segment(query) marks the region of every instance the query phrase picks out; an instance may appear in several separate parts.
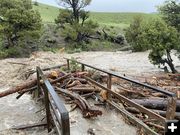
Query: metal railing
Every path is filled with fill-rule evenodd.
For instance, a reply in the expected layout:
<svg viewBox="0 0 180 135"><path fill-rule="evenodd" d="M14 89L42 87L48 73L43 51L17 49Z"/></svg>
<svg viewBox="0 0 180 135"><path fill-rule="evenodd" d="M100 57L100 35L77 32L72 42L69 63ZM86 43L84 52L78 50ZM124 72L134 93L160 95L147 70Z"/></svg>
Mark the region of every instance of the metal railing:
<svg viewBox="0 0 180 135"><path fill-rule="evenodd" d="M72 61L76 63L81 64L82 68L82 71L84 71L86 66L87 67L88 67L102 72L108 74L107 85L107 87L105 87L97 82L88 77L84 77L87 79L92 83L96 84L96 85L105 90L109 93L115 96L132 106L137 108L138 109L142 112L145 113L150 116L154 118L156 118L160 120L160 121L164 123L168 120L174 119L176 110L176 103L177 97L176 99L176 94L166 90L159 88L143 83L137 81L118 74L113 72L104 70L78 61L66 58L65 58L67 61L67 67L70 72L70 61ZM111 90L112 82L112 76L128 81L132 83L134 83L154 91L162 93L168 97L168 102L166 114L166 118L165 118L154 112L144 107L143 106L133 102L133 101L129 99L124 96L117 93Z"/></svg>
<svg viewBox="0 0 180 135"><path fill-rule="evenodd" d="M41 67L37 67L36 69L37 73L37 84L38 88L36 92L37 97L41 90L41 88L43 89L42 94L43 92L44 97L46 112L47 125L48 131L49 133L51 130L51 120L50 116L51 116L54 123L57 129L58 134L65 135L70 135L70 130L69 117L69 113L65 107L63 101L58 95L55 91L54 89L48 80L45 76L40 68ZM40 81L41 80L43 81Z"/></svg>

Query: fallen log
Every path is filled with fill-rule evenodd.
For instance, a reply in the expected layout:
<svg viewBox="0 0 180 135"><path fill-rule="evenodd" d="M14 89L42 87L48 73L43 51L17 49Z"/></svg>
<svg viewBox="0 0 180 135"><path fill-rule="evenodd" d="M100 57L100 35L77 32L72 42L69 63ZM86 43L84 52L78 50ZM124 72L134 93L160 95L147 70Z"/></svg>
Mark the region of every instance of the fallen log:
<svg viewBox="0 0 180 135"><path fill-rule="evenodd" d="M162 110L166 110L168 102L168 100L166 99L161 99L163 98L159 99L161 98L157 99L133 99L131 100L145 107L152 109ZM180 100L177 100L176 103L176 111L179 112L180 110Z"/></svg>
<svg viewBox="0 0 180 135"><path fill-rule="evenodd" d="M166 111L158 110L151 110L153 111L164 117L166 117ZM176 119L180 120L180 113L178 112L176 112L175 115L175 119Z"/></svg>
<svg viewBox="0 0 180 135"><path fill-rule="evenodd" d="M76 77L74 78L70 78L71 81L73 81L77 80L81 82L83 84L87 84L87 80L80 78Z"/></svg>
<svg viewBox="0 0 180 135"><path fill-rule="evenodd" d="M125 109L130 112L134 114L138 114L141 112L139 110L133 107L126 107ZM152 111L164 117L166 117L166 111L159 110L155 110L153 109ZM180 120L180 113L178 112L176 112L175 115L175 119L176 119Z"/></svg>
<svg viewBox="0 0 180 135"><path fill-rule="evenodd" d="M67 89L71 91L82 92L87 92L85 93L90 92L100 92L100 90L98 89L93 88L95 87L75 87Z"/></svg>
<svg viewBox="0 0 180 135"><path fill-rule="evenodd" d="M7 63L13 64L24 65L24 66L29 64L25 63L19 62L9 62Z"/></svg>
<svg viewBox="0 0 180 135"><path fill-rule="evenodd" d="M66 64L61 64L63 65L59 65L51 67L43 68L42 71L46 71L54 69L58 69L62 67L68 65ZM37 71L35 70L29 70L31 71L27 71L26 74L29 74L26 76L30 76L30 75L35 73Z"/></svg>
<svg viewBox="0 0 180 135"><path fill-rule="evenodd" d="M151 122L146 122L144 123L150 126L154 127L160 130L164 130L163 131L166 129L162 126Z"/></svg>
<svg viewBox="0 0 180 135"><path fill-rule="evenodd" d="M72 81L70 80L67 84L66 88L70 88L76 86L76 85L80 85L82 83L80 81L76 80L71 83L70 84L68 83Z"/></svg>
<svg viewBox="0 0 180 135"><path fill-rule="evenodd" d="M17 126L12 127L12 129L19 130L30 128L38 127L45 126L48 124L45 122L42 123L40 123L30 124Z"/></svg>
<svg viewBox="0 0 180 135"><path fill-rule="evenodd" d="M134 107L125 107L126 110L130 112L135 114L139 114L141 112L139 110Z"/></svg>
<svg viewBox="0 0 180 135"><path fill-rule="evenodd" d="M26 81L23 83L16 86L12 88L9 88L8 90L1 92L0 93L0 98L14 93L21 91L25 89L27 89L33 87L37 84L37 78L33 78L33 79ZM47 78L54 78L54 75L50 73L45 75Z"/></svg>
<svg viewBox="0 0 180 135"><path fill-rule="evenodd" d="M92 97L95 93L96 92L91 92L93 93L89 93L81 95L83 98L87 99Z"/></svg>
<svg viewBox="0 0 180 135"><path fill-rule="evenodd" d="M85 71L83 72L77 72L73 73L73 76L78 78L82 78L84 75L88 75L89 73Z"/></svg>
<svg viewBox="0 0 180 135"><path fill-rule="evenodd" d="M84 118L98 117L96 116L101 115L102 115L102 112L100 110L96 110L90 109L93 107L90 107L85 99L78 94L67 91L67 90L56 87L55 88L56 90L61 93L65 94L70 97L74 99L76 101L74 101L81 110Z"/></svg>
<svg viewBox="0 0 180 135"><path fill-rule="evenodd" d="M35 86L33 87L28 89L22 90L18 96L15 98L18 99L22 96L24 95L22 94L25 94L27 92L33 91L37 89L37 86ZM61 81L65 79L71 75L72 74L67 74L54 80L51 80L50 83L53 84ZM44 83L40 82L40 86L41 85Z"/></svg>
<svg viewBox="0 0 180 135"><path fill-rule="evenodd" d="M24 83L12 88L10 88L7 90L0 93L0 98L14 93L21 91L21 90L35 86L37 83L37 78L35 78L29 81L24 82Z"/></svg>
<svg viewBox="0 0 180 135"><path fill-rule="evenodd" d="M133 90L135 91L128 89L126 89L122 87L118 87L119 90L118 93L124 95L138 96L142 97L146 97L149 95L146 95L140 91L137 91Z"/></svg>
<svg viewBox="0 0 180 135"><path fill-rule="evenodd" d="M33 91L37 89L37 86L34 86L34 87L24 90L20 91L18 96L15 98L18 99L21 97L27 92Z"/></svg>

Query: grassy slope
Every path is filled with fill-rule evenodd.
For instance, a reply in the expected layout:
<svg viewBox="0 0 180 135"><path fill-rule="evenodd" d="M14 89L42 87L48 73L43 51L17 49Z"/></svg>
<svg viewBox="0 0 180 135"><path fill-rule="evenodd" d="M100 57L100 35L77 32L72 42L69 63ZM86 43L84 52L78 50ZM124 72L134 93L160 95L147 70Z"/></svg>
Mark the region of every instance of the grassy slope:
<svg viewBox="0 0 180 135"><path fill-rule="evenodd" d="M50 23L54 22L54 19L58 16L59 12L59 9L56 7L43 4L39 3L39 5L37 6L34 5L33 7L34 9L39 11L41 15L42 19L44 23Z"/></svg>
<svg viewBox="0 0 180 135"><path fill-rule="evenodd" d="M128 26L129 26L130 22L133 20L134 16L140 15L144 17L146 19L155 18L159 16L157 14L153 14L137 13L114 13L96 12L92 12L90 16L91 19L97 22L102 26L106 25L107 26L112 26L117 27L124 28ZM48 23L52 23L57 16L59 12L59 9L56 7L51 6L39 3L39 6L34 6L34 9L38 10L42 16L43 22Z"/></svg>
<svg viewBox="0 0 180 135"><path fill-rule="evenodd" d="M123 28L129 26L129 25L132 21L135 16L143 16L146 20L148 19L149 21L149 19L158 17L158 14L154 14L138 13L106 13L95 12L91 13L91 19L95 20L96 21L100 24L103 24L109 26L121 27Z"/></svg>

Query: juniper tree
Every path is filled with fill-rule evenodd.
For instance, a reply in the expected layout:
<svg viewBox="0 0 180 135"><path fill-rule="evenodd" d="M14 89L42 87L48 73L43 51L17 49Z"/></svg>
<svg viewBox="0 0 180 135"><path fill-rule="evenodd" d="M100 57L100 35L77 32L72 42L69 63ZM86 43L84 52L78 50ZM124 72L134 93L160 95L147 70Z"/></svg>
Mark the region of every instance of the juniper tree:
<svg viewBox="0 0 180 135"><path fill-rule="evenodd" d="M80 42L87 41L90 36L91 35L96 32L94 31L98 26L98 24L89 19L89 12L83 9L91 3L91 0L57 0L60 2L58 2L60 6L66 8L64 9L60 9L60 11L59 15L55 20L56 23L61 25L63 28L62 32L65 39L69 41L69 40L80 43Z"/></svg>
<svg viewBox="0 0 180 135"><path fill-rule="evenodd" d="M6 48L12 47L19 44L17 43L24 38L26 38L29 36L33 37L34 38L38 37L39 33L39 31L41 28L41 21L40 14L36 11L33 10L32 5L32 1L30 0L0 0L0 15L2 19L3 17L3 21L0 22L1 27L0 32L1 38L2 36L4 40L7 40Z"/></svg>

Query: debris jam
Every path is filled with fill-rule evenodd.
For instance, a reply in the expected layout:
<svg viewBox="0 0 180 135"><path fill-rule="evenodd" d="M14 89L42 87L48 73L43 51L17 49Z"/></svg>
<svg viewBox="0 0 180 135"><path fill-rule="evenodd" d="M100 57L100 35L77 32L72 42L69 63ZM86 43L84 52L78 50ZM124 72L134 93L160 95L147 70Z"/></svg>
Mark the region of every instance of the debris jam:
<svg viewBox="0 0 180 135"><path fill-rule="evenodd" d="M101 134L101 133L106 135L111 134L115 134L119 132L119 129L123 128L122 134L126 134L127 130L132 130L132 135L136 133L136 129L130 125L126 124L123 120L123 117L115 110L106 105L102 98L100 99L102 90L97 87L86 80L83 76L96 76L96 73L87 72L87 71L82 72L78 71L71 73L65 73L58 69L53 69L49 68L47 69L49 70L44 72L49 81L52 85L56 92L62 100L68 110L70 117L70 127L72 135L85 134L93 134L91 133ZM25 97L30 94L34 99L40 105L39 110L35 111L39 113L38 115L42 114L41 119L37 122L29 122L21 124L16 124L8 128L11 129L20 130L26 133L28 129L28 134L32 134L29 131L32 131L29 129L36 127L36 130L40 130L42 133L42 128L37 129L37 127L46 126L45 121L46 123L46 116L45 111L44 104L41 104L41 99L43 99L43 95L40 94L38 99L35 98L35 92L37 89L37 78L35 72L31 72L28 76L30 77L27 80L15 86L9 88L1 92L0 91L0 96L2 99L11 96L11 97L16 96L16 98L19 101ZM42 79L40 85L43 85ZM19 94L13 94L17 92ZM46 133L47 135L47 130L45 129ZM8 132L2 132L5 134Z"/></svg>
<svg viewBox="0 0 180 135"><path fill-rule="evenodd" d="M150 109L151 111L160 115L165 118L166 116L166 111L168 104L167 96L160 92L156 92L128 81L122 78L112 77L111 80L112 93L116 93L115 95L111 94L109 96L108 92L103 89L108 81L109 76L97 71L92 70L82 71L79 70L77 64L73 72L67 73L62 71L58 69L54 70L54 68L63 68L63 70L67 70L66 64L54 67L43 69L46 72L44 76L47 78L54 89L61 99L64 99L63 102L69 110L69 112L73 112L77 108L81 112L83 119L93 119L96 117L102 117L105 112L104 110L110 107L108 103L112 104L115 103L121 107L119 108L130 112L130 115L134 116L150 127L148 130L152 131L150 128L156 129L155 131L159 133L163 133L165 129L161 122L157 119L153 119L147 115L137 108L133 107L129 102L130 99L134 103L136 103ZM179 82L180 75L178 74L175 75L169 74L167 76L163 76L143 78L137 77L135 78L141 82L155 86L165 88L170 85L169 90L177 94L178 99L179 97ZM18 92L18 96L15 98L19 99L26 93L31 93L35 99L37 91L38 86L37 84L38 80L37 76L35 76L22 83L18 85L0 93L0 97L4 97L11 94ZM44 123L17 127L14 129L23 129L37 127L42 126L46 126L45 121ZM175 118L180 120L180 104L177 99ZM116 97L116 94L128 99L127 103ZM42 100L44 95L42 91L40 91L38 97L38 101ZM87 131L87 133L91 132L95 134L95 129L89 128ZM42 90L44 82L41 79L39 84ZM71 127L76 121L74 121L70 118ZM95 84L97 83L102 84L101 86ZM34 74L32 71L29 75ZM92 83L95 81L96 83Z"/></svg>
<svg viewBox="0 0 180 135"><path fill-rule="evenodd" d="M138 108L131 104L130 100L154 113L153 116L158 117L162 120L167 118L167 109L169 106L169 97L161 92L153 91L148 88L138 85L123 79L112 76L111 81L111 88L107 85L109 77L107 74L87 68L82 72L81 65L78 65L71 63L71 72L68 72L66 64L49 68L42 68L44 74L49 81L67 109L69 113L70 130L72 135L87 134L102 134L107 135L112 134L117 135L121 129L122 135L130 134L140 134L147 133L147 131L163 134L165 129L163 123L157 119L150 116ZM8 79L11 80L7 82L8 86L4 84L0 85L6 87L0 89L0 98L2 122L0 124L0 134L47 134L46 111L45 106L43 101L44 97L43 92L40 93L38 98L36 97L37 85L37 79L36 70L30 70L26 62L13 62L13 69L19 71L18 73L14 72L6 75L15 79ZM123 73L123 76L135 80L144 84L150 85L176 94L177 95L176 106L176 111L174 115L175 119L180 119L180 105L179 101L180 95L180 75L178 74L150 74L143 76L132 75ZM89 78L104 86L100 87L88 79ZM111 89L113 93L108 93L104 88L105 87ZM41 66L46 67L53 65L58 62L53 62L47 66ZM41 80L39 85L43 86L44 82ZM18 80L21 75L24 81ZM51 130L52 134L56 132L56 130ZM23 130L14 131L14 129L23 129ZM56 127L55 126L51 120L52 127ZM117 72L114 68L111 71ZM60 63L65 63L63 59ZM32 96L35 100L30 100ZM129 99L126 101L123 99L125 98ZM34 64L30 65L34 68ZM16 78L18 81L14 82ZM19 113L16 112L20 109ZM5 79L1 81L5 82ZM37 60L42 60L38 58Z"/></svg>

